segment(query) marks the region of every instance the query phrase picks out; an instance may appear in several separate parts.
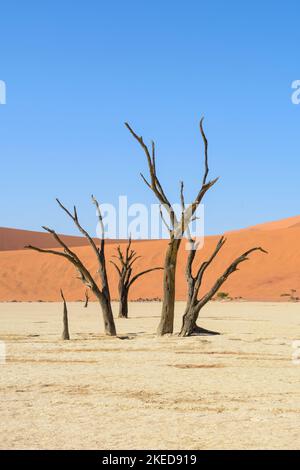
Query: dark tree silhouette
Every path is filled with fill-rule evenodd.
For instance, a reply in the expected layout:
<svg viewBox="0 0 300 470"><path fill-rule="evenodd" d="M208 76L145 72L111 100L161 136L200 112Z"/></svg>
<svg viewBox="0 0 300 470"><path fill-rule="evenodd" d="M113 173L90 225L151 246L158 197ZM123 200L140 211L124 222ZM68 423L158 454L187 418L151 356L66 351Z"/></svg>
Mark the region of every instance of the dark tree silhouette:
<svg viewBox="0 0 300 470"><path fill-rule="evenodd" d="M72 214L57 198L57 202L62 209L72 220L78 229L87 239L96 257L98 266L98 271L102 285L99 286L94 277L75 252L71 250L57 233L53 230L47 227L43 227L46 231L50 233L53 237L64 250L60 251L49 249L44 249L30 245L24 246L26 248L40 252L62 257L66 259L75 267L79 274L79 278L86 287L95 295L99 302L102 310L105 332L107 335L116 336L116 330L112 310L110 293L107 275L105 253L104 225L100 208L98 201L92 195L92 200L96 207L99 222L101 230L101 235L100 246L98 247L92 238L79 222L77 211L75 205Z"/></svg>
<svg viewBox="0 0 300 470"><path fill-rule="evenodd" d="M141 176L146 185L152 190L159 202L165 209L168 213L169 223L165 220L161 210L161 215L168 228L170 236L170 241L165 255L163 283L164 287L163 301L160 324L157 331L158 335L173 333L175 297L175 281L178 252L181 242L182 237L193 218L196 210L208 190L217 182L218 178L207 181L209 171L208 162L208 142L203 127L203 117L200 122L200 131L204 145L204 159L205 167L201 186L192 204L185 208L179 220L178 219L168 198L157 176L156 164L155 145L152 140L151 151L145 143L142 136L138 136L128 123L124 124L139 144L144 152L146 157L149 173L149 182L141 173Z"/></svg>
<svg viewBox="0 0 300 470"><path fill-rule="evenodd" d="M63 299L63 328L62 339L65 340L70 340L69 328L68 323L68 314L66 301L63 293L62 288L60 291L62 299Z"/></svg>
<svg viewBox="0 0 300 470"><path fill-rule="evenodd" d="M164 269L161 267L157 267L148 269L134 274L133 270L133 266L136 261L140 258L132 248L131 250L131 238L130 238L127 245L125 252L123 253L121 249L120 244L117 248L117 255L113 256L118 259L118 264L112 260L111 263L113 264L117 271L119 278L118 288L119 292L119 318L128 318L128 297L129 291L134 282L144 275L153 271Z"/></svg>
<svg viewBox="0 0 300 470"><path fill-rule="evenodd" d="M190 247L186 267L186 277L188 285L188 295L186 308L183 317L182 327L180 332L180 336L187 336L200 334L218 334L218 333L200 328L197 324L198 317L201 310L212 298L218 291L231 274L238 270L239 264L248 260L248 256L252 253L256 251L267 253L263 248L259 247L252 248L242 254L233 261L216 281L208 292L207 292L198 299L198 295L202 284L203 277L207 268L208 268L218 254L221 249L226 242L225 238L221 237L218 242L214 251L208 259L202 263L196 272L196 274L193 274L193 265L197 251L196 241L190 237L189 242Z"/></svg>
<svg viewBox="0 0 300 470"><path fill-rule="evenodd" d="M89 292L87 288L85 291L85 301L84 308L87 308L88 307L89 299Z"/></svg>

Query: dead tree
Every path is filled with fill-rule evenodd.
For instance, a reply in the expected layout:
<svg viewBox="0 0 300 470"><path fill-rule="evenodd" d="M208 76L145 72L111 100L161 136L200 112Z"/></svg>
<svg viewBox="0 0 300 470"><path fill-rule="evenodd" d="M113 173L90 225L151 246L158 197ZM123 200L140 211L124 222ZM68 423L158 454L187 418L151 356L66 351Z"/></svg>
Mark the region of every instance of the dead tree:
<svg viewBox="0 0 300 470"><path fill-rule="evenodd" d="M89 299L89 293L88 289L86 289L85 294L85 301L84 308L87 308L88 307Z"/></svg>
<svg viewBox="0 0 300 470"><path fill-rule="evenodd" d="M96 282L95 278L81 260L76 253L69 248L55 231L47 227L42 228L50 233L63 249L62 251L48 249L44 249L30 245L24 247L30 249L43 253L46 253L65 258L75 267L79 274L79 278L86 287L95 295L99 302L101 307L103 316L105 333L111 336L116 336L116 330L112 310L110 293L106 269L105 250L104 227L100 207L98 202L92 195L92 200L96 207L101 231L101 235L100 246L98 247L92 238L79 222L77 211L75 205L72 214L57 198L57 203L72 220L78 229L87 239L96 257L98 266L98 271L101 282L100 287Z"/></svg>
<svg viewBox="0 0 300 470"><path fill-rule="evenodd" d="M68 314L66 301L63 293L62 288L60 291L62 299L63 299L63 328L62 339L65 340L70 340L69 330L68 323Z"/></svg>
<svg viewBox="0 0 300 470"><path fill-rule="evenodd" d="M182 326L179 336L187 336L200 334L218 334L218 333L200 328L197 324L198 317L201 310L213 297L231 274L238 270L239 264L249 259L248 257L252 252L259 251L267 253L263 248L259 247L252 248L245 252L231 263L223 273L215 282L209 291L207 292L199 299L198 298L199 291L201 287L204 274L206 270L211 264L216 257L226 241L225 237L221 237L216 246L214 251L207 261L203 262L195 274L193 274L193 265L197 251L196 250L197 246L195 240L189 239L190 247L186 267L186 277L188 285L188 291L187 304L183 318Z"/></svg>
<svg viewBox="0 0 300 470"><path fill-rule="evenodd" d="M117 255L113 257L118 259L119 265L113 261L110 262L113 264L117 271L119 278L118 288L119 292L119 318L128 318L128 297L129 291L134 282L142 276L150 272L163 269L164 268L159 267L151 268L140 272L133 275L133 266L136 261L140 258L135 251L131 249L131 238L130 238L127 245L125 253L121 252L120 244L117 248Z"/></svg>
<svg viewBox="0 0 300 470"><path fill-rule="evenodd" d="M149 150L142 137L137 135L127 122L125 124L127 128L142 148L146 156L149 173L149 182L141 173L141 176L145 183L153 192L161 205L164 207L168 214L169 222L165 220L161 210L161 216L169 231L170 237L170 241L165 255L163 283L164 287L163 301L160 324L157 331L158 335L173 333L175 297L175 279L178 251L186 228L193 219L196 210L208 190L217 182L218 178L207 181L209 171L208 164L208 142L203 129L203 117L200 122L200 130L204 145L204 156L205 168L201 186L193 202L186 208L178 219L166 194L158 178L156 169L155 146L153 141L151 150Z"/></svg>

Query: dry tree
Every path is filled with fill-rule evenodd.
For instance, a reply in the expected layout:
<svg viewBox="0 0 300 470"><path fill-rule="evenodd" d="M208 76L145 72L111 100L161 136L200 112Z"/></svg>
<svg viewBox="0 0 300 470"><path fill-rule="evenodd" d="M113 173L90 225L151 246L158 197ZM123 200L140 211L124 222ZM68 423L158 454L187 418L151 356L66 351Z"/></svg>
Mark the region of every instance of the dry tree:
<svg viewBox="0 0 300 470"><path fill-rule="evenodd" d="M69 328L68 323L68 314L66 301L63 293L62 288L60 291L63 302L63 326L62 339L65 340L70 340Z"/></svg>
<svg viewBox="0 0 300 470"><path fill-rule="evenodd" d="M85 299L84 308L87 308L88 307L89 299L89 291L87 288L85 291Z"/></svg>
<svg viewBox="0 0 300 470"><path fill-rule="evenodd" d="M131 250L131 239L130 237L124 254L122 251L120 245L117 248L117 254L113 257L118 259L118 265L115 261L110 261L116 269L119 277L118 289L119 293L119 318L128 318L128 297L129 291L134 282L142 276L153 271L157 270L161 270L164 268L160 267L151 268L142 271L135 274L133 272L133 266L136 261L140 258L132 248Z"/></svg>
<svg viewBox="0 0 300 470"><path fill-rule="evenodd" d="M86 237L96 257L98 266L98 272L101 282L100 286L95 279L95 275L92 275L90 271L76 253L70 249L62 239L54 230L44 226L43 229L52 235L55 240L56 240L63 250L59 251L51 249L44 249L30 245L24 246L26 248L40 252L62 257L66 259L75 267L79 274L79 278L86 287L95 295L101 306L103 316L105 333L111 336L116 336L116 330L112 310L110 293L107 275L105 253L104 225L99 203L93 195L92 200L96 207L101 233L99 248L93 239L82 226L79 221L77 211L75 205L72 214L57 198L56 200L61 209L70 217L82 235Z"/></svg>
<svg viewBox="0 0 300 470"><path fill-rule="evenodd" d="M165 256L163 283L163 300L160 324L157 331L158 335L173 333L175 297L175 280L178 251L186 228L192 220L198 207L207 191L217 182L218 178L208 181L208 175L209 171L208 162L208 142L203 127L203 117L200 122L200 131L204 145L204 161L205 167L202 182L197 194L192 204L186 207L179 218L177 216L157 176L156 164L155 145L152 140L151 151L145 143L142 136L138 136L127 122L125 125L132 135L140 145L145 154L148 166L149 174L149 182L142 173L141 176L146 185L152 190L159 202L167 212L169 221L165 220L162 210L161 215L163 221L167 227L169 232L170 240ZM183 192L183 184L181 190Z"/></svg>
<svg viewBox="0 0 300 470"><path fill-rule="evenodd" d="M193 265L197 251L197 243L195 239L189 238L189 250L186 267L186 277L188 285L188 291L187 304L183 318L181 330L179 334L180 336L184 336L210 334L218 334L218 333L200 328L197 324L197 319L202 308L211 300L231 274L238 270L239 264L248 260L248 256L253 252L258 251L265 253L267 253L263 248L259 247L252 248L242 254L233 261L205 294L198 298L198 296L202 283L205 272L214 260L226 242L226 238L221 236L213 252L209 258L201 264L195 274L193 274Z"/></svg>

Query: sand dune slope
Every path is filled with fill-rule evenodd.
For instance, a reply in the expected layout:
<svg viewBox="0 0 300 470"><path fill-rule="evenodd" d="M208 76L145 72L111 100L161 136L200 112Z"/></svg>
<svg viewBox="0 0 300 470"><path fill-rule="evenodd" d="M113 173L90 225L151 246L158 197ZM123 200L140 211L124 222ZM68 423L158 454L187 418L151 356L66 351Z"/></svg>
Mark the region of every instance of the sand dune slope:
<svg viewBox="0 0 300 470"><path fill-rule="evenodd" d="M0 251L13 250L18 250L23 249L26 244L35 244L43 248L57 247L59 245L57 243L49 233L44 233L26 230L22 230L18 229L0 227ZM69 236L63 236L62 238L71 246L79 246L86 245L87 241L83 237Z"/></svg>
<svg viewBox="0 0 300 470"><path fill-rule="evenodd" d="M42 248L54 248L59 246L59 245L48 232L40 232L10 228L0 227L0 251L23 250L25 245L30 244L38 246ZM63 240L70 246L86 246L88 243L86 238L78 236L60 235ZM106 241L109 243L112 243L111 239Z"/></svg>
<svg viewBox="0 0 300 470"><path fill-rule="evenodd" d="M263 229L252 228L233 232L227 234L227 242L218 257L208 271L204 281L204 289L210 287L215 279L233 259L246 250L254 246L261 246L268 251L268 256L261 253L254 253L250 260L241 265L240 270L236 273L224 284L222 291L228 292L231 297L241 297L248 300L282 300L281 295L295 288L300 296L300 228L298 224L298 216L286 223L277 223L279 228L274 229L274 223L269 230L266 223ZM69 300L83 300L84 288L76 277L76 273L71 265L66 261L57 257L22 250L0 252L0 301L30 301L53 301L59 299L59 288L63 288ZM133 246L142 258L136 263L136 269L141 270L151 266L159 266L163 265L164 254L167 246L167 240L134 242ZM149 273L143 280L138 281L131 290L131 300L162 298L162 272ZM181 300L185 299L186 287L184 272L186 257L185 244L183 242L179 255L176 299ZM96 272L97 268L93 253L89 246L79 246L74 249L80 257L87 263L92 272ZM206 259L213 249L218 239L217 235L205 238L204 248L197 253L197 258L198 263ZM117 276L113 266L109 264L108 268L111 281L113 299L117 297ZM116 248L116 243L109 243L106 248L108 259L112 256Z"/></svg>

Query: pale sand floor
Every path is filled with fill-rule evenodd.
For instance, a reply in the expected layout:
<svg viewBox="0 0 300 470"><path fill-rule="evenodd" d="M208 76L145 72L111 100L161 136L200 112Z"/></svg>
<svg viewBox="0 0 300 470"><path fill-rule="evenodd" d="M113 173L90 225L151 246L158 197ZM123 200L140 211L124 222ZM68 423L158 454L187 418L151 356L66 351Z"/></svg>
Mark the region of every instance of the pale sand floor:
<svg viewBox="0 0 300 470"><path fill-rule="evenodd" d="M96 334L103 329L97 304L91 304L86 310L81 303L69 303L69 318L72 341L61 341L62 305L55 303L0 303L0 339L6 342L7 362L0 366L0 449L51 449L55 448L72 449L218 449L223 448L256 449L279 448L300 449L300 366L292 364L292 340L300 339L300 305L283 303L221 303L213 302L202 313L201 326L220 331L222 336L185 338L171 337L157 338L153 335L159 319L160 303L131 303L129 320L117 320L118 333L129 335L130 339L112 339ZM184 303L177 303L176 329L178 330Z"/></svg>

